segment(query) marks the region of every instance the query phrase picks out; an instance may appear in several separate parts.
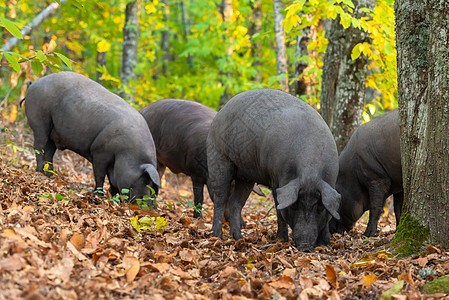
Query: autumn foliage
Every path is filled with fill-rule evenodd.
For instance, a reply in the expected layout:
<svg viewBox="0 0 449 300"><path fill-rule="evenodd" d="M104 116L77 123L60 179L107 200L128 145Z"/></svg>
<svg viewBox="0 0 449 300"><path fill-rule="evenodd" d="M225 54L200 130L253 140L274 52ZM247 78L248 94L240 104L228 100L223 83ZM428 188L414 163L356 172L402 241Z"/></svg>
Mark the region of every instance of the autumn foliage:
<svg viewBox="0 0 449 300"><path fill-rule="evenodd" d="M205 201L206 211L201 219L192 219L193 212L187 203L192 200L191 184L186 177L166 174L164 186L159 195L159 211L140 209L96 196L92 192L93 178L89 163L72 152L57 152L55 161L56 175L49 179L34 170L34 158L29 131L20 124L16 131L5 118L0 121L1 135L0 152L0 299L85 299L108 298L133 299L287 299L378 299L382 294L382 299L413 299L425 297L420 290L424 284L449 272L449 253L436 246L429 245L424 255L398 259L389 252L390 243L395 231L394 218L387 209L379 224L381 229L377 237L367 239L362 236L367 218L363 218L349 234L331 236L331 246L316 248L314 253L301 253L290 243L275 241L276 223L271 196L266 198L252 195L244 209L243 215L247 225L243 230L245 240L235 241L229 237L229 227L225 225L224 240L213 237L211 233L213 207L209 200ZM154 220L153 226L136 228L135 220ZM434 299L448 297L443 294L434 294Z"/></svg>

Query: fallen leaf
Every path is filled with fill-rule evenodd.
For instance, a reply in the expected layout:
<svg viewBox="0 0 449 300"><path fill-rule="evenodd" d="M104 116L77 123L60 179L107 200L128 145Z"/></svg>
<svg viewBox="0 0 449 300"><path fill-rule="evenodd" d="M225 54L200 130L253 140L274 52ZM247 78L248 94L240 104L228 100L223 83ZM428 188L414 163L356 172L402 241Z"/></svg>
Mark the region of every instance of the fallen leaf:
<svg viewBox="0 0 449 300"><path fill-rule="evenodd" d="M366 287L371 285L372 283L376 282L377 278L378 278L377 276L373 274L370 274L365 276L361 279L362 285L362 286Z"/></svg>
<svg viewBox="0 0 449 300"><path fill-rule="evenodd" d="M81 251L81 250L84 246L85 241L84 237L77 232L75 232L70 240L70 241L75 248L79 251Z"/></svg>
<svg viewBox="0 0 449 300"><path fill-rule="evenodd" d="M329 282L333 286L338 289L337 273L336 272L333 266L329 265L326 265L325 268L327 278Z"/></svg>
<svg viewBox="0 0 449 300"><path fill-rule="evenodd" d="M391 288L381 294L381 300L389 300L393 299L393 295L398 294L402 289L404 285L404 281L398 281L394 283L394 284Z"/></svg>
<svg viewBox="0 0 449 300"><path fill-rule="evenodd" d="M67 247L80 261L87 260L87 257L85 256L76 249L70 241L68 241L66 245Z"/></svg>
<svg viewBox="0 0 449 300"><path fill-rule="evenodd" d="M182 260L186 262L192 262L194 258L194 257L193 253L190 250L186 249L182 249L184 250L179 251L179 255L181 259Z"/></svg>
<svg viewBox="0 0 449 300"><path fill-rule="evenodd" d="M269 285L275 288L293 289L297 288L296 287L293 280L290 276L283 276L278 279L269 283Z"/></svg>
<svg viewBox="0 0 449 300"><path fill-rule="evenodd" d="M9 271L16 271L21 269L25 267L26 264L24 259L18 255L16 254L13 255L7 258L0 260L0 268Z"/></svg>
<svg viewBox="0 0 449 300"><path fill-rule="evenodd" d="M140 264L139 260L135 256L128 254L124 256L123 263L126 271L126 275L127 283L129 283L133 281L140 270Z"/></svg>

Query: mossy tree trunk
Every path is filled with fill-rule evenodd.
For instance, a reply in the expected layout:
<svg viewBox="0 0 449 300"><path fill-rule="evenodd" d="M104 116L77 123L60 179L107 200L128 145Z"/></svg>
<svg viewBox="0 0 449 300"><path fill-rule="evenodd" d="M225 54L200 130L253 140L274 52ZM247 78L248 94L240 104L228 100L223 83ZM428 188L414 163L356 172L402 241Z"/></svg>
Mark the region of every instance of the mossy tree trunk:
<svg viewBox="0 0 449 300"><path fill-rule="evenodd" d="M402 217L392 244L405 247L417 253L427 243L440 244L445 248L449 247L449 82L449 20L447 16L449 5L448 0L396 0L395 6L398 74L398 85L401 140L402 165L404 185L404 204ZM415 243L417 234L426 236ZM403 247L398 249L398 253L402 252ZM410 255L410 251L401 254Z"/></svg>
<svg viewBox="0 0 449 300"><path fill-rule="evenodd" d="M353 48L359 43L370 43L369 34L362 30L352 27L344 29L340 22L340 18L337 18L332 21L330 30L325 33L328 40L328 44L324 58L322 78L322 88L320 100L321 106L321 114L329 126L333 134L336 141L338 152L341 152L355 129L362 124L362 115L365 102L366 80L368 58L361 54L357 59L352 60L351 55ZM359 9L364 8L374 8L374 0L359 0L353 2L355 6L353 14L356 18L366 17L366 14Z"/></svg>
<svg viewBox="0 0 449 300"><path fill-rule="evenodd" d="M127 90L120 91L120 96L131 101L133 96L129 86L130 79L134 79L135 75L134 73L134 69L137 63L137 55L138 33L138 23L139 1L130 1L126 6L125 19L125 23L123 29L123 53L122 60L121 83L125 86Z"/></svg>

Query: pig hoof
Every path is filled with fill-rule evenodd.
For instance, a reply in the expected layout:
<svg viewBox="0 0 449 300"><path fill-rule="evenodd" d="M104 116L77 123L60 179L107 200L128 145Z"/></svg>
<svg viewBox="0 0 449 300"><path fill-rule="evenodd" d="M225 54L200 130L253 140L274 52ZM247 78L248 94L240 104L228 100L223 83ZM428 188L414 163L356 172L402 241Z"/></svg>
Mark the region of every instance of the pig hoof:
<svg viewBox="0 0 449 300"><path fill-rule="evenodd" d="M241 232L233 232L232 234L231 232L232 237L236 240L244 239L243 238L243 234L242 236Z"/></svg>
<svg viewBox="0 0 449 300"><path fill-rule="evenodd" d="M367 228L363 235L367 237L373 237L375 234L377 230L373 230L369 228Z"/></svg>
<svg viewBox="0 0 449 300"><path fill-rule="evenodd" d="M196 211L194 211L193 218L201 218L202 216L202 214L200 212Z"/></svg>
<svg viewBox="0 0 449 300"><path fill-rule="evenodd" d="M219 238L222 239L223 235L221 227L220 229L212 229L212 233L214 236Z"/></svg>

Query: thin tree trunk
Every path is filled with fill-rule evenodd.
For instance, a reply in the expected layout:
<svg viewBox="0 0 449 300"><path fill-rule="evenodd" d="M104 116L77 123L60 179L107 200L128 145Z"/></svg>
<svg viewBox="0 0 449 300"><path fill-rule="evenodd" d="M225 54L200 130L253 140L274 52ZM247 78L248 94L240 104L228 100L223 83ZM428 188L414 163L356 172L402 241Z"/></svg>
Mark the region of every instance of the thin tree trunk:
<svg viewBox="0 0 449 300"><path fill-rule="evenodd" d="M222 18L224 23L229 23L233 14L233 5L232 0L222 0L221 6L221 10ZM219 110L231 97L230 93L229 92L229 87L225 80L221 80L224 87L224 90L219 100L218 106ZM226 60L228 63L231 59L231 58L233 51L232 47L228 46L226 53ZM229 72L223 72L224 71L220 70L220 75L222 75L222 77L229 77L233 75ZM226 41L226 37L224 36L222 41ZM229 27L229 25L226 26Z"/></svg>
<svg viewBox="0 0 449 300"><path fill-rule="evenodd" d="M167 74L168 66L170 59L170 35L168 30L163 30L161 34L161 50L163 54L162 59L162 72L164 75ZM162 0L163 8L163 21L165 24L168 22L169 16L169 6L167 0Z"/></svg>
<svg viewBox="0 0 449 300"><path fill-rule="evenodd" d="M321 105L321 113L334 135L339 153L343 149L355 129L361 125L363 109L365 103L366 77L368 60L366 56L361 55L356 60L352 60L351 56L352 50L357 43L370 42L369 35L367 32L351 27L344 29L340 23L340 17L332 21L330 30L326 34L329 42L325 53L322 78ZM357 19L367 15L359 10L361 7L374 8L374 0L360 0L358 1L353 1L355 6L353 14Z"/></svg>
<svg viewBox="0 0 449 300"><path fill-rule="evenodd" d="M302 35L298 36L297 38L295 56L296 60L295 65L294 77L294 81L292 85L292 89L293 95L298 96L307 94L307 89L308 87L304 79L300 77L301 75L308 66L308 63L302 60L298 60L299 57L305 56L309 56L307 46L309 42L311 33L310 26L305 28L301 29Z"/></svg>
<svg viewBox="0 0 449 300"><path fill-rule="evenodd" d="M262 11L261 10L261 0L250 1L250 3L252 10L252 20L251 25L248 32L251 37L251 57L253 58L252 67L257 71L256 75L251 78L254 81L261 82L261 74L260 69L261 65L260 56L261 50L261 46L260 42L255 40L256 35L260 34L262 29L261 20Z"/></svg>
<svg viewBox="0 0 449 300"><path fill-rule="evenodd" d="M137 63L137 55L138 33L138 19L139 1L133 1L126 4L125 24L123 28L123 55L122 64L121 81L124 86L129 87L130 79L135 79L134 69ZM132 95L131 95L125 91L120 92L120 96L126 99L132 100Z"/></svg>
<svg viewBox="0 0 449 300"><path fill-rule="evenodd" d="M185 39L187 43L187 41L191 33L190 29L190 25L187 14L186 8L185 1L181 1L180 3L181 9L182 21ZM193 69L193 60L190 54L188 54L187 58L187 62L191 69L192 67Z"/></svg>
<svg viewBox="0 0 449 300"><path fill-rule="evenodd" d="M277 73L279 75L284 75L280 80L281 89L286 92L288 92L288 83L287 60L285 42L285 37L284 28L282 24L284 19L281 13L282 8L282 4L281 0L274 0L273 3L275 20L275 35L276 51Z"/></svg>
<svg viewBox="0 0 449 300"><path fill-rule="evenodd" d="M33 29L37 28L41 23L52 15L60 6L60 5L64 4L67 0L61 0L59 5L57 2L54 2L49 5L36 16L28 25L24 27L20 30L23 36L29 35ZM18 43L19 39L15 37L13 37L10 39L0 49L2 51L11 51L12 48Z"/></svg>
<svg viewBox="0 0 449 300"><path fill-rule="evenodd" d="M404 184L404 204L402 216L393 242L400 253L406 255L419 252L429 242L442 245L444 249L449 247L449 171L449 136L447 132L449 127L449 45L449 20L447 16L449 5L446 0L411 1L395 0L398 73L398 87L401 136L402 165Z"/></svg>
<svg viewBox="0 0 449 300"><path fill-rule="evenodd" d="M98 52L97 50L97 55L96 60L97 66L104 66L106 63L106 53L108 52ZM101 84L102 84L102 82L101 78L103 74L102 72L97 69L96 74L96 81Z"/></svg>

